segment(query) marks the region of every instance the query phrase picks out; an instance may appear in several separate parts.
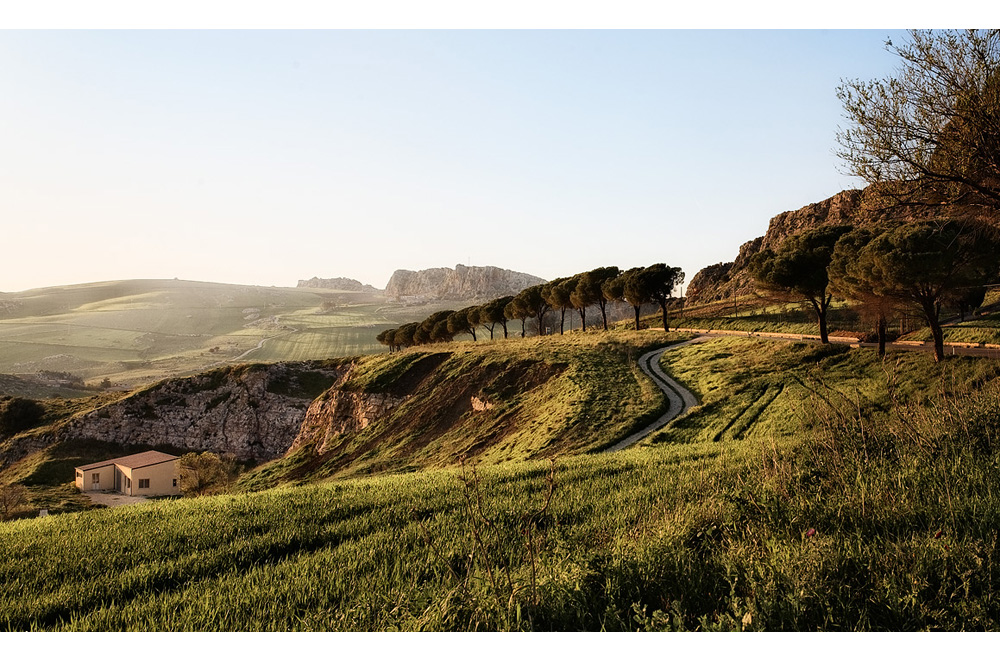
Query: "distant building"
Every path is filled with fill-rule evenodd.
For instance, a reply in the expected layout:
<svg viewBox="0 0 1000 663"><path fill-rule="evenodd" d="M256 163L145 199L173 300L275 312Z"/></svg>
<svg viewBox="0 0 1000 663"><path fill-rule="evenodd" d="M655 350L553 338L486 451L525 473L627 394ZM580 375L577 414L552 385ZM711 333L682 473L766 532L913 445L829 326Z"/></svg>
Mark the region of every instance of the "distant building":
<svg viewBox="0 0 1000 663"><path fill-rule="evenodd" d="M76 467L76 486L83 492L100 491L112 491L131 496L159 496L180 494L178 471L176 462L178 457L158 451L148 451L140 453Z"/></svg>

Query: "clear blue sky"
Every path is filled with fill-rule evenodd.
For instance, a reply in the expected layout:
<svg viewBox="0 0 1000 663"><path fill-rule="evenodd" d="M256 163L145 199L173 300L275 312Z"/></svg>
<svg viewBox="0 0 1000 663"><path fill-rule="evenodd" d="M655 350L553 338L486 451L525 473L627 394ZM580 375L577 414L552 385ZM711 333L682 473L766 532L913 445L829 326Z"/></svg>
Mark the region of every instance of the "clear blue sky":
<svg viewBox="0 0 1000 663"><path fill-rule="evenodd" d="M292 287L299 278L349 276L382 288L394 270L466 264L502 266L551 279L610 263L626 267L662 262L683 267L689 279L701 266L734 258L740 244L762 234L773 215L824 199L857 183L839 173L834 134L842 118L835 90L842 78L881 78L897 67L883 42L898 31L805 31L144 31L0 32L0 208L6 246L0 291L120 278L173 278Z"/></svg>

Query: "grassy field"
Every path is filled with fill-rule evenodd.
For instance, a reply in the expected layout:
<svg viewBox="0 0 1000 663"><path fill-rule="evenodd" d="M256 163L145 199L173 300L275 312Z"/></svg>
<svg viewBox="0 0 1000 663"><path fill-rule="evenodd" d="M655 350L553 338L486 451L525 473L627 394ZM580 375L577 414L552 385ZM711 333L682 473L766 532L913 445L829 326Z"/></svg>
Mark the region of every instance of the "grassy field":
<svg viewBox="0 0 1000 663"><path fill-rule="evenodd" d="M977 317L973 317L963 322L956 322L943 327L944 338L945 342L1000 344L1000 313L990 313ZM929 329L922 329L903 337L907 340L914 340L929 341L933 339Z"/></svg>
<svg viewBox="0 0 1000 663"><path fill-rule="evenodd" d="M282 361L366 354L385 351L374 339L380 330L425 317L434 310L467 304L442 302L413 306L388 303L375 295L316 289L263 287L166 280L136 280L57 287L0 295L0 373L31 374L44 370L74 373L93 385L106 378L118 386L137 386L171 376L195 373L217 364L238 361Z"/></svg>
<svg viewBox="0 0 1000 663"><path fill-rule="evenodd" d="M1000 627L997 532L1000 525L1000 450L995 431L1000 404L996 362L955 357L938 365L922 354L892 355L883 363L869 350L836 349L724 337L664 354L664 366L701 396L703 404L647 445L614 454L570 454L553 460L424 471L66 515L0 525L0 618L7 629L162 630L718 630L993 630Z"/></svg>
<svg viewBox="0 0 1000 663"><path fill-rule="evenodd" d="M743 296L735 302L718 302L688 307L672 313L670 326L703 329L728 329L740 331L749 331L806 334L819 334L815 312L806 304L768 301L755 296ZM867 327L855 312L842 302L835 302L828 313L828 328L832 336L839 332L867 331Z"/></svg>
<svg viewBox="0 0 1000 663"><path fill-rule="evenodd" d="M359 432L328 436L321 430L298 451L264 466L244 478L243 485L258 488L285 481L421 470L453 466L461 456L488 464L591 452L605 448L657 417L666 404L663 395L639 369L635 360L647 348L681 340L688 336L651 330L638 333L631 331L574 333L562 336L456 343L367 358L358 364L350 380L339 389L350 393L383 394L406 399L384 416ZM485 409L475 410L470 403L476 397Z"/></svg>

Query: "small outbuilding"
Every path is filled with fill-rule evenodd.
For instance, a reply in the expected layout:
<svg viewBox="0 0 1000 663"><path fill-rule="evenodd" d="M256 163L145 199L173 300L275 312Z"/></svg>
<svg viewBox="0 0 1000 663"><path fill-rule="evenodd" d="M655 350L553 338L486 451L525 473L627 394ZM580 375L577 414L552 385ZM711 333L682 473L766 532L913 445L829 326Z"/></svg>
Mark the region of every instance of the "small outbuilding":
<svg viewBox="0 0 1000 663"><path fill-rule="evenodd" d="M111 491L131 496L152 496L179 495L180 491L177 464L178 457L158 451L147 451L136 454L81 466L75 468L76 484L81 491Z"/></svg>

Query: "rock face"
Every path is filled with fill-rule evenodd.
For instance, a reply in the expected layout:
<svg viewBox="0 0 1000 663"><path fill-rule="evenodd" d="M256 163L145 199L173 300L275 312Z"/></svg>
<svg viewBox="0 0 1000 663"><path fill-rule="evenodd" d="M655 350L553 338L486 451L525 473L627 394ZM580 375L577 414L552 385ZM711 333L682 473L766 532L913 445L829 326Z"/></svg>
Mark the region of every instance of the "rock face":
<svg viewBox="0 0 1000 663"><path fill-rule="evenodd" d="M388 298L398 300L406 297L421 298L431 300L487 300L506 295L516 294L525 288L545 282L544 279L527 274L490 266L467 266L459 264L454 269L446 268L434 268L417 271L401 270L395 271L386 286L385 293Z"/></svg>
<svg viewBox="0 0 1000 663"><path fill-rule="evenodd" d="M100 440L125 446L146 445L168 445L177 449L208 450L246 460L264 461L279 457L285 453L296 437L309 407L317 393L340 382L348 372L350 365L331 365L319 361L268 365L249 365L219 369L188 378L167 380L69 421L55 433L57 439Z"/></svg>
<svg viewBox="0 0 1000 663"><path fill-rule="evenodd" d="M826 225L855 224L862 207L864 192L860 190L845 190L825 200L810 204L798 210L782 212L771 219L765 235L745 243L740 248L738 256L732 263L721 263L704 268L693 277L687 291L688 301L692 303L706 302L731 297L734 291L743 294L750 286L750 278L746 271L747 264L752 256L763 249L775 248L787 237L809 229Z"/></svg>
<svg viewBox="0 0 1000 663"><path fill-rule="evenodd" d="M299 280L296 287L303 288L317 288L356 292L378 293L382 291L369 284L364 284L354 279L341 277L333 278L324 278L314 277L307 280Z"/></svg>
<svg viewBox="0 0 1000 663"><path fill-rule="evenodd" d="M315 451L318 455L325 453L329 450L330 441L340 435L358 432L388 413L404 401L405 397L386 394L342 391L332 389L315 401L309 407L299 431L289 450L294 450L309 442L319 441Z"/></svg>

